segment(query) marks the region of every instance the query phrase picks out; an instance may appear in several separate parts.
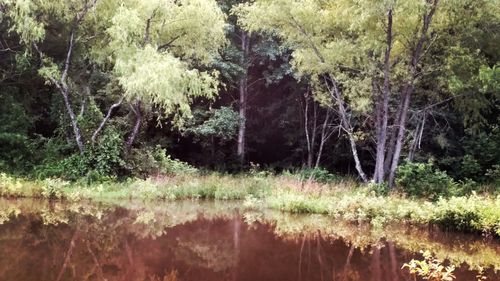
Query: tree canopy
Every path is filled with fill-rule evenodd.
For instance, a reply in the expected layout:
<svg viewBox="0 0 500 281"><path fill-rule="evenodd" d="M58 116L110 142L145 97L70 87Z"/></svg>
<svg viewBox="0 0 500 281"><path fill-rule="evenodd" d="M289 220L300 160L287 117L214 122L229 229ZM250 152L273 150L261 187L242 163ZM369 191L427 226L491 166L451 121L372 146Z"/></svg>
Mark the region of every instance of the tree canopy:
<svg viewBox="0 0 500 281"><path fill-rule="evenodd" d="M499 0L393 0L375 1L341 0L333 1L311 0L53 0L0 0L0 108L0 169L42 177L53 176L73 178L88 176L147 176L147 167L156 166L158 149L192 164L231 171L242 171L257 162L275 170L323 167L334 173L353 174L363 181L394 185L399 168L409 162L428 162L458 180L490 181L499 174L498 134L500 82L499 74L500 6Z"/></svg>

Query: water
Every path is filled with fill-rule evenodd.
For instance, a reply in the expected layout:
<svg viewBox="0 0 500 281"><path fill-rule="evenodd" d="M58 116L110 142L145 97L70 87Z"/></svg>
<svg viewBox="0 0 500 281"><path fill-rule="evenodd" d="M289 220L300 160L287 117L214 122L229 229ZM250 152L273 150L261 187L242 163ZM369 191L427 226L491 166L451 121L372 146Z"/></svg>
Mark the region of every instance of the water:
<svg viewBox="0 0 500 281"><path fill-rule="evenodd" d="M142 280L154 281L251 280L370 280L377 281L400 280L415 280L402 265L414 258L421 258L420 250L430 250L446 264L456 264L456 280L476 280L477 268L484 267L487 280L500 280L500 257L500 246L497 241L471 236L426 229L392 226L377 230L368 226L335 221L325 216L296 216L268 210L250 210L243 208L241 202L198 202L194 201L172 202L67 203L30 200L0 200L0 280L38 280Z"/></svg>

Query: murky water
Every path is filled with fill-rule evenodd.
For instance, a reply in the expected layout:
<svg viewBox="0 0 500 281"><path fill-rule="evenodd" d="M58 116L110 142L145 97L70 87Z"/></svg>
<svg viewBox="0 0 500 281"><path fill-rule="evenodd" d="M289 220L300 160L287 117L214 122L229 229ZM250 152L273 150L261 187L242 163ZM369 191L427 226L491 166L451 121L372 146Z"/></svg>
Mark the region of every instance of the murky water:
<svg viewBox="0 0 500 281"><path fill-rule="evenodd" d="M448 233L432 230L393 226L378 230L365 226L333 221L325 216L296 216L268 210L246 210L237 202L166 202L144 203L139 202L101 203L67 203L30 200L0 200L0 280L38 280L142 280L160 281L217 280L370 280L377 281L400 280L414 280L402 266L413 258L421 258L419 250L429 250L439 258L456 265L456 280L476 280L477 269L484 267L487 280L500 280L500 254L499 241L490 241L474 236Z"/></svg>

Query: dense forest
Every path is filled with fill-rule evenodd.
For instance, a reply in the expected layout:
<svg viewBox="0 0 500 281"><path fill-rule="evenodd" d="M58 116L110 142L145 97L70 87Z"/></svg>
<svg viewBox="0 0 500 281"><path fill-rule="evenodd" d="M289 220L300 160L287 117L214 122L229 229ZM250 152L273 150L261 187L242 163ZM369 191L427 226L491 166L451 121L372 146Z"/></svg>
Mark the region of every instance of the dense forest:
<svg viewBox="0 0 500 281"><path fill-rule="evenodd" d="M71 180L88 177L94 179L144 177L161 172L162 164L183 165L179 160L201 169L233 173L258 169L274 172L307 170L355 177L364 182L372 181L393 186L399 174L413 180L412 175L423 176L422 180L446 180L471 185L500 183L500 51L500 3L496 0L394 0L375 1L337 0L252 0L0 0L0 171L19 176L41 179L55 177Z"/></svg>

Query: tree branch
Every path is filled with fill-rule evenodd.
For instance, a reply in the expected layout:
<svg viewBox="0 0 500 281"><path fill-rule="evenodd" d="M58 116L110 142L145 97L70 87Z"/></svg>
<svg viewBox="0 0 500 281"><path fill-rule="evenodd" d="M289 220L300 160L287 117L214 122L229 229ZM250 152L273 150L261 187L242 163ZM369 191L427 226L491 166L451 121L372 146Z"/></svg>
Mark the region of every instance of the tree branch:
<svg viewBox="0 0 500 281"><path fill-rule="evenodd" d="M121 105L124 99L124 97L122 96L119 101L113 104L109 109L106 115L103 119L99 126L94 132L91 138L92 143L95 143L95 141L97 137L100 132L104 127L106 123L110 118L113 110Z"/></svg>

